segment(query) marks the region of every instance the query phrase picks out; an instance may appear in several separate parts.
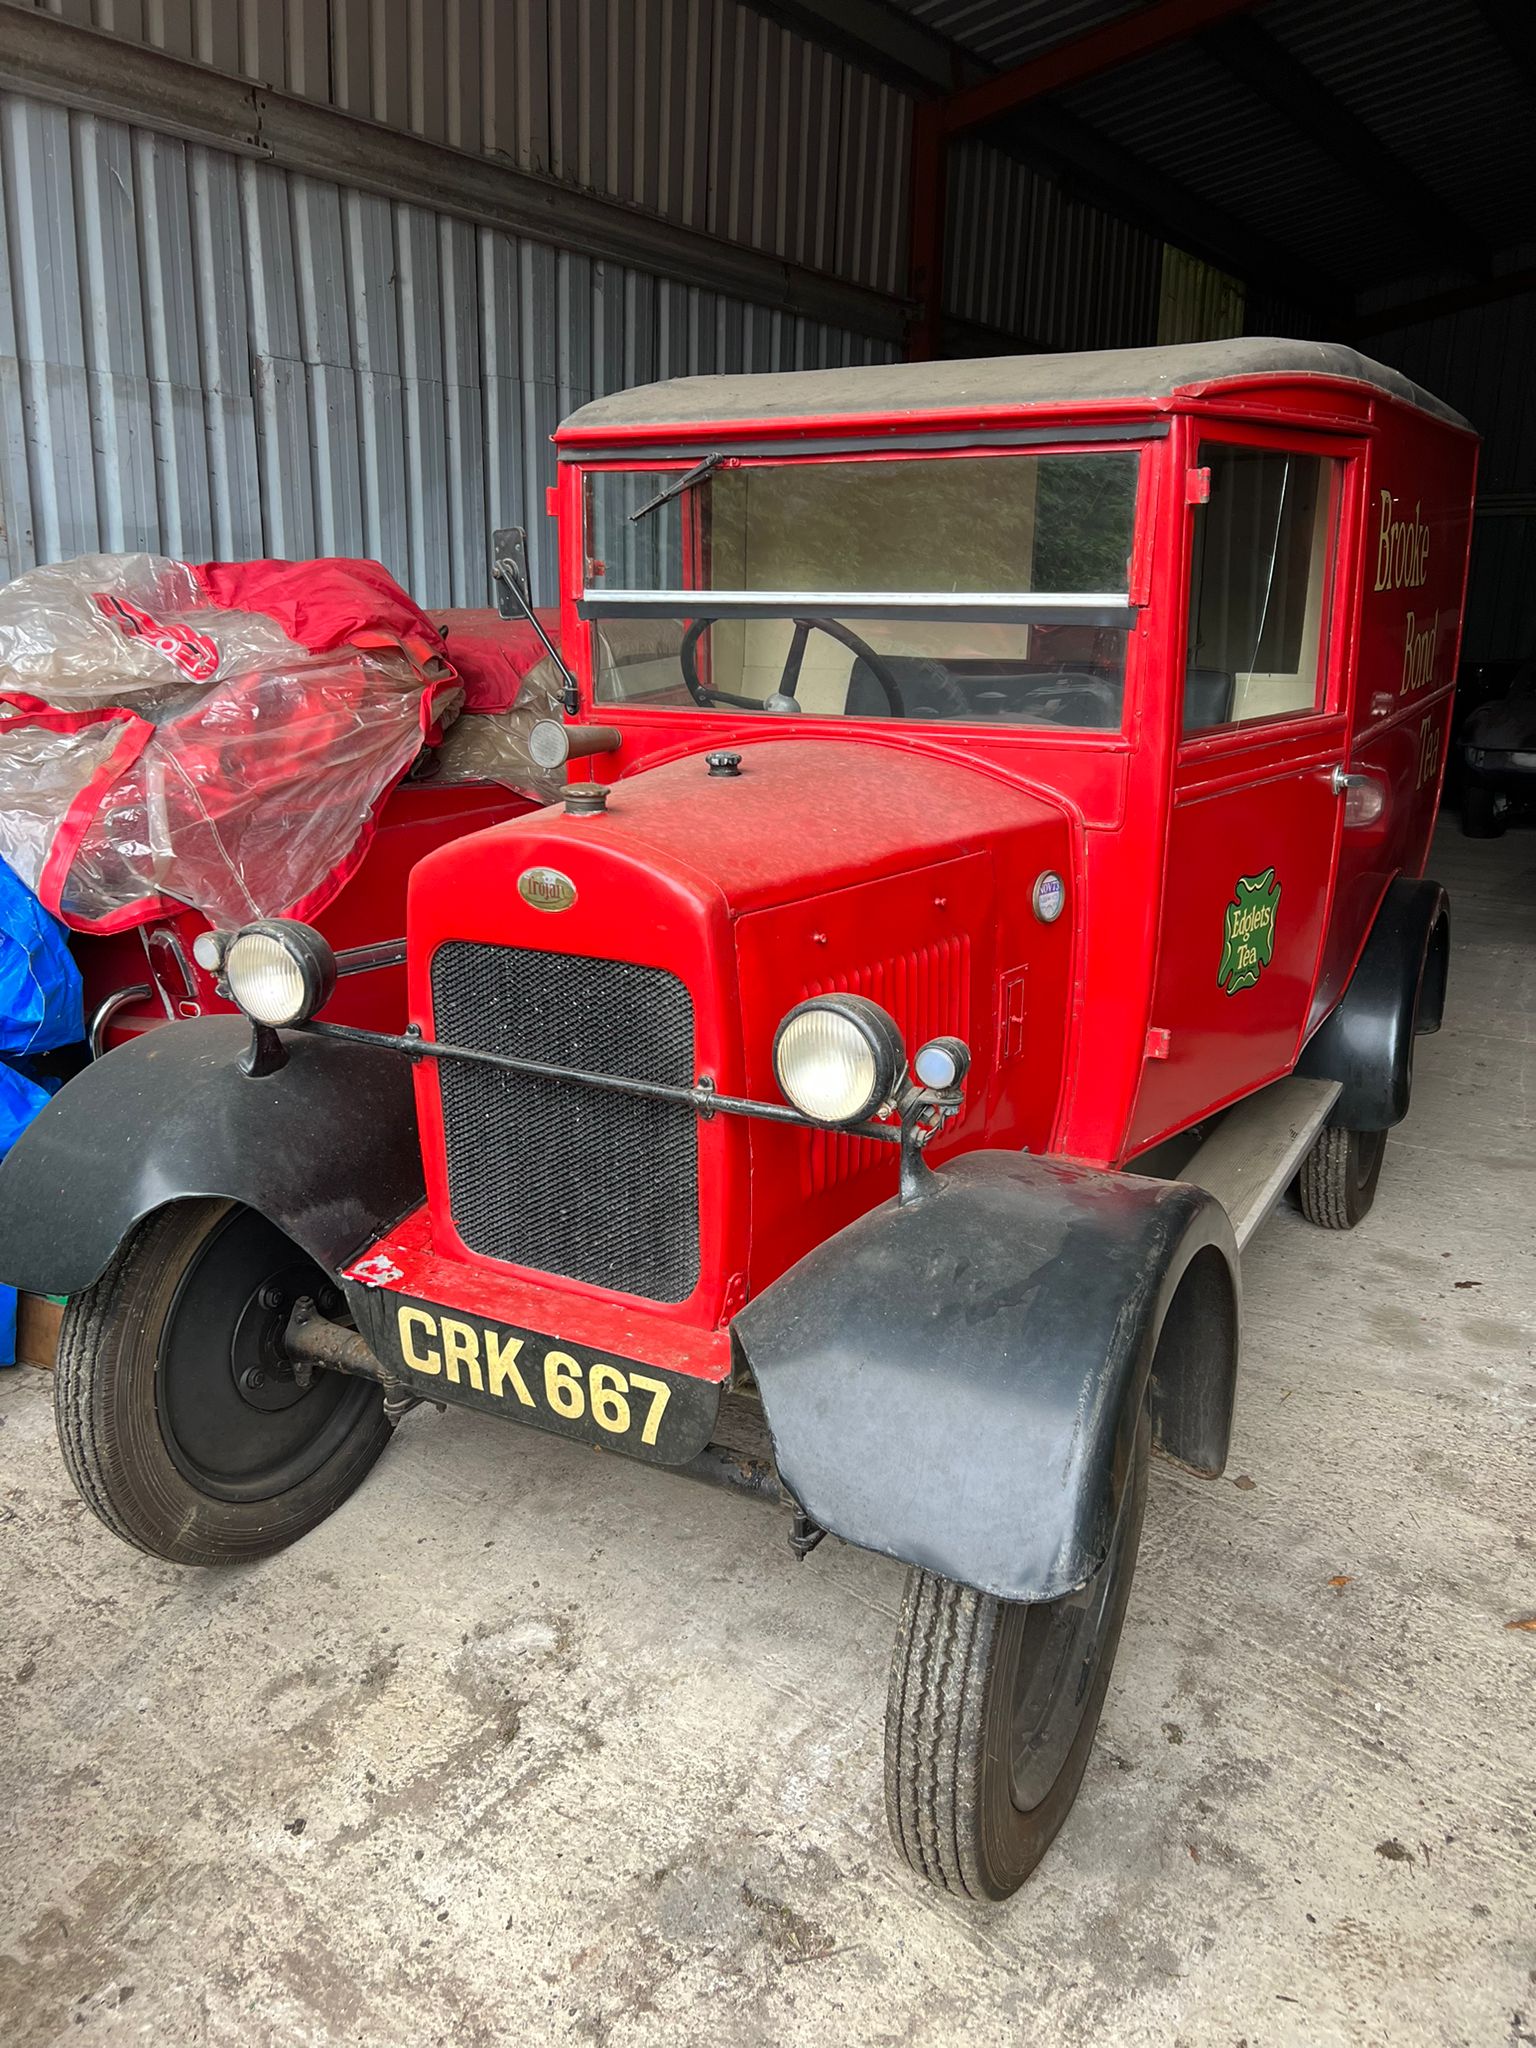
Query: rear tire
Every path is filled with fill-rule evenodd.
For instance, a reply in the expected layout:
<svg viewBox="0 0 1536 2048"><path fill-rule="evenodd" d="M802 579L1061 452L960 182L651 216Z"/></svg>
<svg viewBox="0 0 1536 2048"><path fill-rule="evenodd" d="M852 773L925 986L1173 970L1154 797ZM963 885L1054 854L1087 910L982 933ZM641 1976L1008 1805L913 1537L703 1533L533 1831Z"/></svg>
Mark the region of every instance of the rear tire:
<svg viewBox="0 0 1536 2048"><path fill-rule="evenodd" d="M84 1501L112 1532L153 1555L190 1566L252 1560L269 1555L315 1527L360 1484L392 1435L380 1386L319 1370L306 1390L295 1381L282 1355L280 1337L298 1294L321 1295L331 1286L326 1274L265 1218L234 1203L202 1200L172 1204L135 1227L93 1287L69 1300L61 1326L55 1378L55 1414L66 1466Z"/></svg>
<svg viewBox="0 0 1536 2048"><path fill-rule="evenodd" d="M910 1573L893 1657L885 1733L886 1814L896 1848L913 1869L938 1889L979 1901L1001 1901L1017 1890L1043 1857L1072 1807L1088 1761L1124 1620L1145 1508L1151 1413L1144 1407L1121 1491L1121 1507L1105 1561L1087 1587L1058 1601L1033 1605L1000 1600L917 1568Z"/></svg>
<svg viewBox="0 0 1536 2048"><path fill-rule="evenodd" d="M1307 1220L1319 1227L1335 1230L1353 1229L1372 1208L1384 1156L1387 1132L1329 1128L1321 1132L1301 1167L1296 1186L1300 1207Z"/></svg>
<svg viewBox="0 0 1536 2048"><path fill-rule="evenodd" d="M1490 839L1502 836L1505 829L1505 821L1495 792L1472 783L1463 789L1461 800L1461 824L1463 835L1474 838Z"/></svg>

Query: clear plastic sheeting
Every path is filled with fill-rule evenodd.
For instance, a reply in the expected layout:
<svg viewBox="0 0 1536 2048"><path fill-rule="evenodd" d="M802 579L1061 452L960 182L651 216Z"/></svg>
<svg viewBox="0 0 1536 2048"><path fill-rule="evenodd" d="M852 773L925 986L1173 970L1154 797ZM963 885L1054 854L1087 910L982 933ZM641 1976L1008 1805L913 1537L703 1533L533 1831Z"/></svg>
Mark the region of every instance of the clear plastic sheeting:
<svg viewBox="0 0 1536 2048"><path fill-rule="evenodd" d="M312 914L341 887L361 859L379 803L458 704L460 691L435 628L376 565L339 562L193 566L146 555L87 557L34 570L0 591L0 854L49 908L76 929L115 930L188 904L220 926L278 913ZM304 625L313 647L298 643L265 610L230 602L245 589Z"/></svg>
<svg viewBox="0 0 1536 2048"><path fill-rule="evenodd" d="M191 694L230 676L284 663L296 648L274 620L259 612L233 611L216 606L191 565L146 554L84 557L36 568L0 589L0 690L26 692L61 710L85 710L107 704L130 705L147 718L169 713Z"/></svg>
<svg viewBox="0 0 1536 2048"><path fill-rule="evenodd" d="M562 678L547 655L524 673L513 708L489 713L464 712L446 734L439 753L439 779L449 783L497 783L544 804L560 799L567 779L566 768L546 769L535 763L529 749L529 733L537 722L562 719Z"/></svg>

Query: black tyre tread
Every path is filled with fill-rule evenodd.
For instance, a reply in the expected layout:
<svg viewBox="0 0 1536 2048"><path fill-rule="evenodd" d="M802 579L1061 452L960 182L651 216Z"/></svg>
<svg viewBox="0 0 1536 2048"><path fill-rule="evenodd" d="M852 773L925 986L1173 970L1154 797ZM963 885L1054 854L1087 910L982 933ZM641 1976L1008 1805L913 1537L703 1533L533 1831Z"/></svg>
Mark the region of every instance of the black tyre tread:
<svg viewBox="0 0 1536 2048"><path fill-rule="evenodd" d="M886 1795L889 1824L909 1864L931 1883L955 1895L978 1899L989 1897L969 1863L960 1815L975 1790L959 1760L975 1753L974 1735L991 1638L994 1608L973 1590L916 1570L909 1577L897 1639L887 1717Z"/></svg>
<svg viewBox="0 0 1536 2048"><path fill-rule="evenodd" d="M1343 1230L1353 1227L1349 1212L1349 1188L1351 1172L1351 1133L1346 1129L1329 1127L1321 1133L1303 1161L1297 1184L1300 1205L1307 1220L1320 1228Z"/></svg>
<svg viewBox="0 0 1536 2048"><path fill-rule="evenodd" d="M56 1429L68 1474L85 1503L105 1526L125 1541L150 1554L159 1554L118 1510L112 1478L103 1404L93 1401L93 1365L106 1338L112 1308L123 1288L136 1283L139 1269L152 1263L165 1247L163 1225L175 1213L167 1209L138 1226L121 1244L101 1276L88 1290L69 1299L62 1317L56 1352L54 1389Z"/></svg>
<svg viewBox="0 0 1536 2048"><path fill-rule="evenodd" d="M1117 1604L1103 1650L1101 1670L1055 1784L1027 1818L1034 1833L1001 1841L988 1805L988 1713L994 1666L1022 1609L917 1567L910 1569L893 1653L885 1728L885 1793L888 1823L894 1844L910 1867L939 1890L980 1903L995 1903L1015 1892L1044 1855L1072 1807L1094 1739L1124 1619L1146 1500L1151 1410L1143 1406L1128 1483L1133 1489L1126 1511L1131 1518Z"/></svg>
<svg viewBox="0 0 1536 2048"><path fill-rule="evenodd" d="M154 1457L147 1459L113 1408L117 1377L135 1369L132 1353L156 1307L155 1294L229 1204L199 1199L168 1205L140 1223L123 1242L99 1279L65 1306L57 1350L54 1391L56 1427L67 1471L86 1505L112 1533L148 1554L188 1566L253 1561L274 1554L315 1526L355 1490L390 1440L394 1429L381 1404L366 1429L359 1427L322 1469L286 1494L251 1508L232 1507L194 1492L179 1476L155 1434Z"/></svg>

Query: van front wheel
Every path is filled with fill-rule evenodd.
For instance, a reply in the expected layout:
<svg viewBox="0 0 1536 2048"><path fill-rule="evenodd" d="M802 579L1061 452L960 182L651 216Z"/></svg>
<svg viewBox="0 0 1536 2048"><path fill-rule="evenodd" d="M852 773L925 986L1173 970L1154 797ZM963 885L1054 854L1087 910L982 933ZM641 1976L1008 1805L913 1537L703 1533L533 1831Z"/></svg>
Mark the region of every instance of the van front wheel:
<svg viewBox="0 0 1536 2048"><path fill-rule="evenodd" d="M135 1227L96 1283L68 1302L59 1336L54 1407L64 1461L81 1496L103 1523L126 1541L173 1562L198 1565L253 1560L277 1551L316 1525L357 1488L391 1437L380 1385L317 1369L304 1385L283 1354L282 1335L298 1295L326 1298L329 1277L276 1227L254 1211L225 1201L196 1200L165 1207Z"/></svg>
<svg viewBox="0 0 1536 2048"><path fill-rule="evenodd" d="M1001 1901L1017 1890L1042 1858L1070 1811L1087 1765L1124 1620L1145 1509L1151 1419L1142 1409L1108 1552L1096 1575L1081 1590L1049 1603L1005 1602L917 1568L910 1572L892 1665L885 1734L886 1805L893 1842L908 1864L937 1888L980 1901Z"/></svg>

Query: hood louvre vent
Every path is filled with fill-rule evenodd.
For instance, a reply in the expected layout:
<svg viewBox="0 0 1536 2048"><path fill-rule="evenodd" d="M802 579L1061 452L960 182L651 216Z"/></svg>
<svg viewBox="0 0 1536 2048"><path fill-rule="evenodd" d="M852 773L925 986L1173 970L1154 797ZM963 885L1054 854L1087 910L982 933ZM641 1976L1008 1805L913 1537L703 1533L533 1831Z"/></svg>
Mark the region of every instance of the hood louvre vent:
<svg viewBox="0 0 1536 2048"><path fill-rule="evenodd" d="M971 1042L971 948L969 936L958 933L838 976L830 976L804 986L796 1001L836 992L856 994L877 1002L895 1017L910 1054L928 1038L949 1033ZM814 1196L873 1167L889 1165L891 1148L874 1140L854 1138L838 1132L805 1132L801 1144L801 1185L804 1196Z"/></svg>

